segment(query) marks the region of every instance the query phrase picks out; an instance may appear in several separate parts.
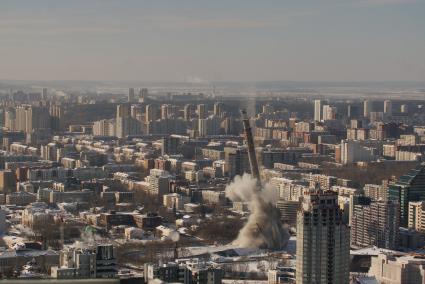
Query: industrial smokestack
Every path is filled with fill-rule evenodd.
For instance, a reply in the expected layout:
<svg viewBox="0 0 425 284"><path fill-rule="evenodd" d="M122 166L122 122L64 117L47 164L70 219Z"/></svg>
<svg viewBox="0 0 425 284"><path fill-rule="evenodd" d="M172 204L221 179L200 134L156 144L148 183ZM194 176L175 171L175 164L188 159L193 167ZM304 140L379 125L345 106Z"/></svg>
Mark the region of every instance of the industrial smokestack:
<svg viewBox="0 0 425 284"><path fill-rule="evenodd" d="M250 164L251 174L255 179L257 179L258 184L261 184L257 160L255 150L252 132L250 125L249 119L247 115L246 109L242 109L241 111L242 119L244 130L245 135L248 148L248 152L249 160Z"/></svg>
<svg viewBox="0 0 425 284"><path fill-rule="evenodd" d="M289 234L287 228L283 226L280 221L280 212L274 203L277 199L276 192L270 184L261 184L258 166L255 151L252 132L246 110L241 111L243 125L248 148L248 153L251 171L251 175L244 174L242 177L236 176L233 182L226 187L226 196L233 201L244 202L248 203L250 214L246 224L240 231L237 238L234 243L242 247L254 247L263 248L271 250L279 250L285 248L289 239Z"/></svg>

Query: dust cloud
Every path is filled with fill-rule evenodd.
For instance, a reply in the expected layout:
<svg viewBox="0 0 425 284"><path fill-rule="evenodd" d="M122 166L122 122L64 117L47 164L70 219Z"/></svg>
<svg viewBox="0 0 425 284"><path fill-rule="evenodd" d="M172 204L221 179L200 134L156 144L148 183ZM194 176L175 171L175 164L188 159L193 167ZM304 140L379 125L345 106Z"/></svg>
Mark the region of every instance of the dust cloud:
<svg viewBox="0 0 425 284"><path fill-rule="evenodd" d="M280 211L275 207L278 197L272 185L267 184L259 188L257 181L248 174L241 176L236 176L233 182L226 187L226 196L231 200L235 202L246 202L250 211L248 221L240 231L237 238L234 243L242 247L256 247L265 249L278 250L285 248L290 236L286 227L283 226L280 220Z"/></svg>

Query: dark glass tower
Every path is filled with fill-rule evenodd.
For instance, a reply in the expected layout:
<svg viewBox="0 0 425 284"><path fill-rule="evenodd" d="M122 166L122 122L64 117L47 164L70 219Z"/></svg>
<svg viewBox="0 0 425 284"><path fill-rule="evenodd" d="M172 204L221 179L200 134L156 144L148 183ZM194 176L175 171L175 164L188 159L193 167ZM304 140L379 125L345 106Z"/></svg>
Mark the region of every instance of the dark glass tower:
<svg viewBox="0 0 425 284"><path fill-rule="evenodd" d="M408 212L409 202L414 201L425 201L425 164L422 164L416 168L411 170L406 174L400 177L397 182L389 186L388 191L388 198L393 200L397 200L400 205L400 225L406 227L408 223Z"/></svg>

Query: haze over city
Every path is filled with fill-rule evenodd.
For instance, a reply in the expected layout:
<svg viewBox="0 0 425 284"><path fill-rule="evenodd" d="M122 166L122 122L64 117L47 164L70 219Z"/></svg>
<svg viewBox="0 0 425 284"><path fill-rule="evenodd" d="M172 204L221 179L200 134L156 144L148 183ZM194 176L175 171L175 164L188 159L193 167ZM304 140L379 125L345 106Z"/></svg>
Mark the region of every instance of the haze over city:
<svg viewBox="0 0 425 284"><path fill-rule="evenodd" d="M25 283L156 284L160 283L215 284L421 284L425 282L425 6L424 0L209 1L59 0L0 1L0 283Z"/></svg>
<svg viewBox="0 0 425 284"><path fill-rule="evenodd" d="M1 1L0 17L1 55L0 79L33 80L119 80L198 82L221 81L424 81L425 68L424 1L420 0L271 1L134 1L130 0L118 1L68 1L41 0L37 1Z"/></svg>

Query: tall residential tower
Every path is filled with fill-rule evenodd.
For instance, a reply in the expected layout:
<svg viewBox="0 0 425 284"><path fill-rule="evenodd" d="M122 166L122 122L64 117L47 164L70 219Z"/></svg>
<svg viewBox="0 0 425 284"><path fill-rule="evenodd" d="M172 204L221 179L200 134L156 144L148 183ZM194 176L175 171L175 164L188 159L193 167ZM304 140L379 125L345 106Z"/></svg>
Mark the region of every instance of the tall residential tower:
<svg viewBox="0 0 425 284"><path fill-rule="evenodd" d="M369 117L372 110L372 102L369 100L364 100L363 105L363 116L365 117Z"/></svg>
<svg viewBox="0 0 425 284"><path fill-rule="evenodd" d="M348 226L343 220L342 212L338 205L338 193L331 191L323 191L315 189L315 190L304 195L297 213L297 243L296 284L303 284L311 283L322 284L335 283L344 284L349 283L350 235Z"/></svg>
<svg viewBox="0 0 425 284"><path fill-rule="evenodd" d="M321 121L322 117L322 104L321 100L317 99L318 100L314 100L314 120L317 121Z"/></svg>

